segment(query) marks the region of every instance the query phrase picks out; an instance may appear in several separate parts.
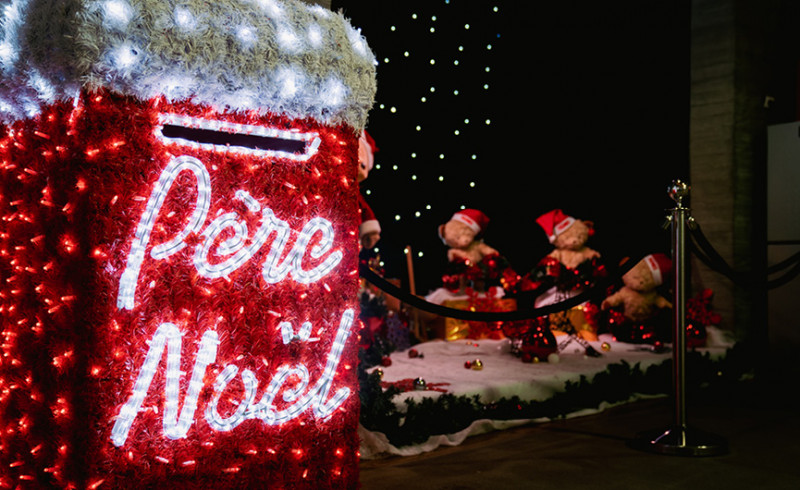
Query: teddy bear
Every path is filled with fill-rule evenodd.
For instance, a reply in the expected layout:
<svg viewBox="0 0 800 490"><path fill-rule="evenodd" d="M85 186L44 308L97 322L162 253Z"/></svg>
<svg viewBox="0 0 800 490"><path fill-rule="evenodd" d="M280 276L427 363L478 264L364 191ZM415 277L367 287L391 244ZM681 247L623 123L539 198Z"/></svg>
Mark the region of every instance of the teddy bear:
<svg viewBox="0 0 800 490"><path fill-rule="evenodd" d="M658 293L658 287L662 285L671 271L671 261L665 254L655 253L644 257L622 276L623 286L601 302L600 309L605 312L618 309L618 316L609 316L609 329L618 341L633 343L653 343L667 340L670 332L669 314L673 304Z"/></svg>
<svg viewBox="0 0 800 490"><path fill-rule="evenodd" d="M595 234L592 221L580 220L565 214L557 208L538 217L536 221L545 232L554 249L541 259L530 275L532 281L540 288L547 287L547 291L537 297L535 306L540 307L560 301L576 295L586 287L591 285L595 279L604 275L605 269L601 262L601 254L588 246L588 239Z"/></svg>
<svg viewBox="0 0 800 490"><path fill-rule="evenodd" d="M508 275L517 275L511 268L508 260L495 249L484 242L482 238L490 220L482 211L475 209L464 209L454 213L446 223L439 225L437 230L439 237L447 247L447 266L442 277L443 286L433 291L425 297L428 302L471 311L508 311L516 308L516 304L504 298L504 283ZM502 322L475 322L447 318L443 323L444 337L448 340L459 338L502 338Z"/></svg>
<svg viewBox="0 0 800 490"><path fill-rule="evenodd" d="M366 250L371 249L375 246L380 239L381 227L373 211L360 191L358 195L359 201L359 209L361 221L359 228L360 242L361 247ZM357 180L359 184L366 179L374 164L375 153L379 150L374 140L366 130L362 130L359 138L358 159L358 178Z"/></svg>
<svg viewBox="0 0 800 490"><path fill-rule="evenodd" d="M606 269L602 262L600 253L588 246L588 241L594 233L594 227L592 221L580 220L566 214L560 209L554 209L537 217L536 222L543 230L554 249L541 259L531 271L516 282L513 293L520 297L535 297L534 307L539 308L564 301L579 294L589 287L593 286L596 280L606 275ZM556 335L573 334L583 340L597 340L597 325L584 312L590 305L585 303L566 310L550 314L547 319Z"/></svg>
<svg viewBox="0 0 800 490"><path fill-rule="evenodd" d="M481 237L489 222L488 217L481 211L474 209L464 209L453 214L449 221L438 227L439 238L448 246L447 257L449 262L462 262L469 266L478 265L485 257L498 254L497 250L484 243Z"/></svg>
<svg viewBox="0 0 800 490"><path fill-rule="evenodd" d="M536 221L543 228L554 248L548 255L569 269L575 269L584 262L600 258L600 253L586 245L588 240L595 233L592 221L579 220L564 214L562 210L556 209L540 216Z"/></svg>

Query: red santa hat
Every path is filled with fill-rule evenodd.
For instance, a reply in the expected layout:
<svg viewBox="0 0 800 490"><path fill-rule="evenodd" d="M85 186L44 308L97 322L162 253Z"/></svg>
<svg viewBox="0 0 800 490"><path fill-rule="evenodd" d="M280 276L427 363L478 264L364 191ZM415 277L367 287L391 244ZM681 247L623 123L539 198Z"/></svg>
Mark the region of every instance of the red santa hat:
<svg viewBox="0 0 800 490"><path fill-rule="evenodd" d="M365 163L367 171L370 171L374 165L374 155L378 150L374 140L365 129L361 133L359 140L359 146L358 151L359 163Z"/></svg>
<svg viewBox="0 0 800 490"><path fill-rule="evenodd" d="M454 213L451 219L465 224L477 234L481 234L487 228L490 219L481 211L474 209L465 209Z"/></svg>
<svg viewBox="0 0 800 490"><path fill-rule="evenodd" d="M362 237L370 233L380 233L381 229L380 225L373 211L363 196L359 193L358 195L359 211L361 218L361 222L359 226L359 236Z"/></svg>
<svg viewBox="0 0 800 490"><path fill-rule="evenodd" d="M655 284L660 285L664 283L671 271L672 267L671 260L665 254L659 253L655 253L646 256L642 259L651 271Z"/></svg>
<svg viewBox="0 0 800 490"><path fill-rule="evenodd" d="M555 209L540 216L536 221L544 230L550 242L553 243L558 235L562 233L572 226L576 221L576 219L563 213L561 209Z"/></svg>

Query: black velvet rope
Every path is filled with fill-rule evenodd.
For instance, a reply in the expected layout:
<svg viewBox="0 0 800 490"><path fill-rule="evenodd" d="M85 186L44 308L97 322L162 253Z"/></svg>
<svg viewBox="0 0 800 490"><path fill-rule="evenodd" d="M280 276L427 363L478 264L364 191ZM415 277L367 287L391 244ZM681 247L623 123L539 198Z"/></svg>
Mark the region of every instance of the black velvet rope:
<svg viewBox="0 0 800 490"><path fill-rule="evenodd" d="M528 320L566 310L607 293L608 287L642 259L636 260L627 260L622 262L615 273L608 275L591 288L569 299L543 307L499 312L472 311L453 308L431 303L420 297L410 294L383 278L365 263L361 262L359 272L362 277L388 294L417 309L445 317L467 321L500 322ZM800 252L766 269L767 274L773 274L787 268L792 267L780 277L770 280L754 281L753 275L736 272L713 247L702 232L698 223L691 219L688 228L690 232L689 249L698 259L711 269L722 274L738 285L747 288L764 286L768 289L778 287L789 282L800 274Z"/></svg>
<svg viewBox="0 0 800 490"><path fill-rule="evenodd" d="M737 285L746 289L756 289L760 288L773 289L789 282L800 274L800 252L794 254L788 258L766 269L766 274L771 275L789 268L784 274L768 281L766 277L758 277L754 274L746 274L734 270L714 248L703 233L699 225L695 221L691 221L688 227L690 234L689 246L693 254L707 266L711 269L725 276Z"/></svg>
<svg viewBox="0 0 800 490"><path fill-rule="evenodd" d="M618 267L614 274L609 274L594 286L573 297L563 301L542 307L498 312L473 311L456 309L428 302L423 298L410 294L382 277L363 262L360 265L360 276L388 294L415 308L444 317L468 321L501 322L528 320L566 310L607 293L607 288L638 262L629 260Z"/></svg>

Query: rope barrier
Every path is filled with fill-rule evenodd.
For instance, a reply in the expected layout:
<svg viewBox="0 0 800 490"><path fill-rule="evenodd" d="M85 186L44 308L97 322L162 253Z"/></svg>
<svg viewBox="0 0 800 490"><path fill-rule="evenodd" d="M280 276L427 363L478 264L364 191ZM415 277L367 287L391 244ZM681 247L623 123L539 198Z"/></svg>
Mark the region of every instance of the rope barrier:
<svg viewBox="0 0 800 490"><path fill-rule="evenodd" d="M734 270L714 248L703 233L698 223L690 218L688 225L691 240L689 244L693 254L707 266L711 269L722 274L737 285L747 289L760 288L773 289L789 282L800 274L800 252L794 254L788 258L766 269L767 276L775 274L791 267L780 277L769 280L765 277L758 278L754 273L747 274Z"/></svg>
<svg viewBox="0 0 800 490"><path fill-rule="evenodd" d="M633 267L638 261L629 260L619 267L615 274L610 274L594 286L567 300L541 307L535 308L496 312L461 310L429 302L423 298L410 294L382 277L363 262L360 266L360 275L365 279L388 294L417 309L445 317L468 321L495 322L502 322L528 320L566 310L607 293L607 287Z"/></svg>
<svg viewBox="0 0 800 490"><path fill-rule="evenodd" d="M423 298L405 291L383 278L365 263L360 264L359 272L362 277L386 293L419 310L445 317L467 321L500 322L528 320L567 310L606 293L609 286L639 261L627 260L621 264L615 274L611 274L594 286L569 299L542 307L498 312L460 310L429 302ZM770 289L778 287L789 282L800 274L800 252L796 253L783 261L767 268L767 274L771 275L789 268L781 277L770 279L755 280L754 274L746 274L734 270L714 248L703 233L698 223L691 216L687 221L690 239L688 244L691 252L710 269L722 274L736 284L745 288L763 287Z"/></svg>
<svg viewBox="0 0 800 490"><path fill-rule="evenodd" d="M798 252L778 263L768 267L767 270L768 275L776 273L784 269L793 264L797 265L797 263L800 263L800 252Z"/></svg>

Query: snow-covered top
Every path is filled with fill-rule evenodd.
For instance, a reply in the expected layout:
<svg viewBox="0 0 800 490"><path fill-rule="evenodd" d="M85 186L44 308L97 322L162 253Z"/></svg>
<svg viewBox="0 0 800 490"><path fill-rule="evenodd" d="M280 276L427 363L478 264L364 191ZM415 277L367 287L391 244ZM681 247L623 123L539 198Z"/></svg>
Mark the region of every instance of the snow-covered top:
<svg viewBox="0 0 800 490"><path fill-rule="evenodd" d="M375 58L362 35L342 15L322 7L291 0L0 0L0 120L5 122L35 116L43 105L74 98L81 89L105 88L146 100L163 95L170 101L190 99L195 103L212 105L222 110L271 112L296 117L310 117L327 124L345 123L356 129L363 128L376 91Z"/></svg>

